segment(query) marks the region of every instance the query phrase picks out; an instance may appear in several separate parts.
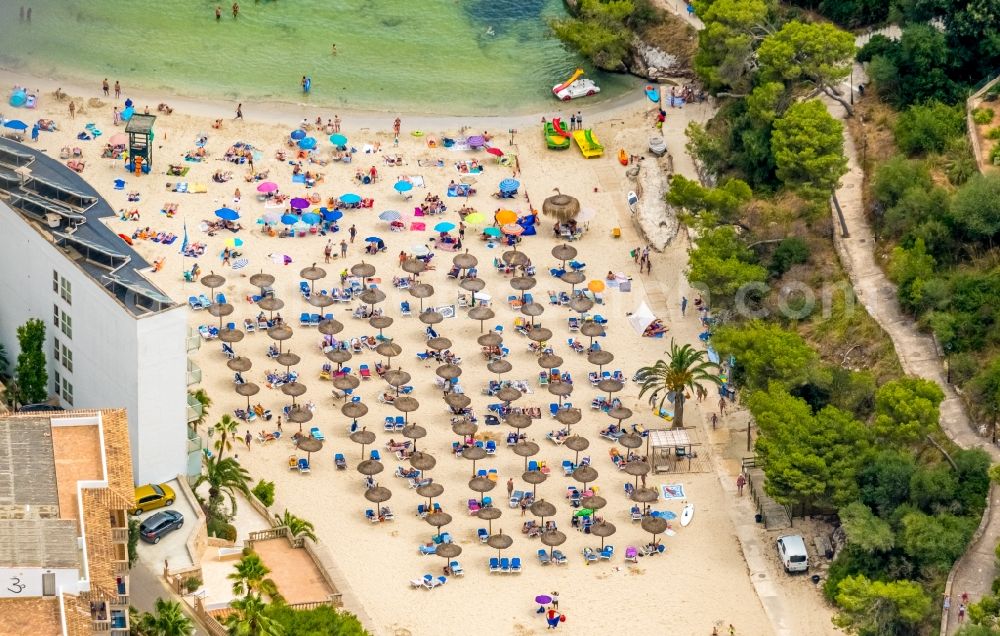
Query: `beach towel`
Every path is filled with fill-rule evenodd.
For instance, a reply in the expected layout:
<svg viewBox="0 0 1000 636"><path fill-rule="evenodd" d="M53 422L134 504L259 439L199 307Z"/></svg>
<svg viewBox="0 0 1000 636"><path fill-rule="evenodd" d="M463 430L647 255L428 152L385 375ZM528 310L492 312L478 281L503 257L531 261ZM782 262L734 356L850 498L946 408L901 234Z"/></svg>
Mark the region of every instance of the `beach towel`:
<svg viewBox="0 0 1000 636"><path fill-rule="evenodd" d="M410 226L410 231L426 231L426 224L422 222L412 222Z"/></svg>
<svg viewBox="0 0 1000 636"><path fill-rule="evenodd" d="M114 189L117 190L124 190L126 183L125 181L120 179L116 179L114 182Z"/></svg>
<svg viewBox="0 0 1000 636"><path fill-rule="evenodd" d="M190 186L188 191L192 193L207 193L208 189L207 185L203 183L197 183Z"/></svg>
<svg viewBox="0 0 1000 636"><path fill-rule="evenodd" d="M296 174L298 175L293 175L292 178L293 183L305 183L305 175L301 174Z"/></svg>
<svg viewBox="0 0 1000 636"><path fill-rule="evenodd" d="M239 270L245 268L249 263L249 259L241 257L232 263L232 269Z"/></svg>
<svg viewBox="0 0 1000 636"><path fill-rule="evenodd" d="M661 484L660 487L663 499L681 499L685 498L685 492L682 484Z"/></svg>
<svg viewBox="0 0 1000 636"><path fill-rule="evenodd" d="M408 181L413 185L414 188L425 187L425 182L423 177L418 175L411 175L404 178Z"/></svg>

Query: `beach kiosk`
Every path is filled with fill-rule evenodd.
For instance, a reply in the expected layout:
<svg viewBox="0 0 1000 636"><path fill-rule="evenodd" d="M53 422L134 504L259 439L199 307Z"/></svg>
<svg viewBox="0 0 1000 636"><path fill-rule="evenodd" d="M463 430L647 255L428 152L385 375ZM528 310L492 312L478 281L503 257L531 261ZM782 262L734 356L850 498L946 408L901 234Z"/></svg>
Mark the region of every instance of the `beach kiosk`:
<svg viewBox="0 0 1000 636"><path fill-rule="evenodd" d="M140 114L136 113L129 118L126 125L125 131L128 136L128 158L126 164L126 169L134 174L144 173L148 174L151 168L153 136L153 128L156 117L152 115Z"/></svg>
<svg viewBox="0 0 1000 636"><path fill-rule="evenodd" d="M666 472L673 472L681 470L691 470L691 460L694 455L694 447L687 429L669 429L665 430L648 430L648 441L650 448L649 458L653 473Z"/></svg>

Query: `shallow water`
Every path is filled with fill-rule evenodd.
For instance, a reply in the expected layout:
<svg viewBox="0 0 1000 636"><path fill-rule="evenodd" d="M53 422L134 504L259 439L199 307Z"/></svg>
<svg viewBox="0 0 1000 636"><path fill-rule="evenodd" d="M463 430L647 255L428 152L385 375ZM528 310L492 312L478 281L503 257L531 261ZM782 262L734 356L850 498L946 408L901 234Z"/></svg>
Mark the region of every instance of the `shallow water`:
<svg viewBox="0 0 1000 636"><path fill-rule="evenodd" d="M355 109L452 114L499 114L538 111L556 103L549 90L581 64L580 57L566 50L547 28L547 19L566 14L560 0L243 0L239 17L233 20L229 3L222 2L222 20L214 19L215 2L203 0L165 0L157 3L115 0L34 0L31 24L19 22L19 4L0 3L0 65L25 71L98 82L104 77L132 86L198 96L215 96L242 100L293 101ZM586 104L608 101L635 84L630 78L590 72L604 91ZM312 92L304 96L300 83L303 74L312 77Z"/></svg>

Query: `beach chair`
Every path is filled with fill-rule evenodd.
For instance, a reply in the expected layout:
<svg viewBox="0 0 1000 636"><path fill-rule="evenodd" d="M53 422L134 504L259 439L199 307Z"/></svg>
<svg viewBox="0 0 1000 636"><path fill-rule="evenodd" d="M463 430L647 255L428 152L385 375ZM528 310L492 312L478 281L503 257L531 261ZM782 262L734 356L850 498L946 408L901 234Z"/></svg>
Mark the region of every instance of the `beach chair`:
<svg viewBox="0 0 1000 636"><path fill-rule="evenodd" d="M485 449L488 455L495 455L497 450L496 442L493 440L488 440L485 445Z"/></svg>
<svg viewBox="0 0 1000 636"><path fill-rule="evenodd" d="M359 373L363 381L364 380L371 380L371 372L369 366L366 364L361 364L359 367Z"/></svg>
<svg viewBox="0 0 1000 636"><path fill-rule="evenodd" d="M547 550L543 549L539 549L537 552L538 559L541 565L549 565L551 562L551 560Z"/></svg>
<svg viewBox="0 0 1000 636"><path fill-rule="evenodd" d="M310 430L310 434L316 439L320 441L325 441L325 437L321 430L317 427L312 427Z"/></svg>
<svg viewBox="0 0 1000 636"><path fill-rule="evenodd" d="M342 453L336 453L334 456L335 465L338 470L346 470L346 459Z"/></svg>
<svg viewBox="0 0 1000 636"><path fill-rule="evenodd" d="M419 588L423 587L424 581L424 579L420 578L418 579L411 579L409 582L411 588Z"/></svg>
<svg viewBox="0 0 1000 636"><path fill-rule="evenodd" d="M467 506L469 515L475 515L479 511L480 507L478 499L468 499Z"/></svg>
<svg viewBox="0 0 1000 636"><path fill-rule="evenodd" d="M206 295L202 294L198 296L198 301L203 309L206 309L212 305L211 301Z"/></svg>
<svg viewBox="0 0 1000 636"><path fill-rule="evenodd" d="M289 470L298 470L298 458L293 455L288 457L288 466Z"/></svg>
<svg viewBox="0 0 1000 636"><path fill-rule="evenodd" d="M235 353L233 349L229 343L222 342L222 351L227 358L231 359L235 359Z"/></svg>
<svg viewBox="0 0 1000 636"><path fill-rule="evenodd" d="M310 316L308 312L302 312L300 315L300 326L306 327L310 326Z"/></svg>
<svg viewBox="0 0 1000 636"><path fill-rule="evenodd" d="M365 509L365 516L368 521L372 523L378 523L378 517L372 509Z"/></svg>
<svg viewBox="0 0 1000 636"><path fill-rule="evenodd" d="M614 545L606 545L599 554L600 560L610 560L614 553Z"/></svg>
<svg viewBox="0 0 1000 636"><path fill-rule="evenodd" d="M380 452L376 449L372 449L370 453L370 459L373 460L377 461L381 461Z"/></svg>
<svg viewBox="0 0 1000 636"><path fill-rule="evenodd" d="M489 480L495 483L498 481L498 469L489 469L487 476Z"/></svg>
<svg viewBox="0 0 1000 636"><path fill-rule="evenodd" d="M582 552L584 558L587 563L594 562L598 561L598 554L592 549L588 547L585 547Z"/></svg>
<svg viewBox="0 0 1000 636"><path fill-rule="evenodd" d="M310 299L311 293L309 283L306 281L300 281L300 292L304 299Z"/></svg>
<svg viewBox="0 0 1000 636"><path fill-rule="evenodd" d="M510 573L510 560L506 557L500 558L500 571L503 573Z"/></svg>
<svg viewBox="0 0 1000 636"><path fill-rule="evenodd" d="M564 476L571 476L575 470L576 466L572 461L568 460L562 460L562 467L564 471Z"/></svg>
<svg viewBox="0 0 1000 636"><path fill-rule="evenodd" d="M380 515L384 521L394 521L394 514L391 509L387 506L380 507Z"/></svg>
<svg viewBox="0 0 1000 636"><path fill-rule="evenodd" d="M443 576L439 576L435 579L430 580L429 589L433 589L443 585L447 582L447 578Z"/></svg>
<svg viewBox="0 0 1000 636"><path fill-rule="evenodd" d="M199 310L204 309L199 300L197 296L190 296L188 300L189 305L191 309L196 311Z"/></svg>
<svg viewBox="0 0 1000 636"><path fill-rule="evenodd" d="M522 570L521 558L517 557L512 557L510 564L510 571L513 573L520 573Z"/></svg>
<svg viewBox="0 0 1000 636"><path fill-rule="evenodd" d="M395 416L394 422L394 426L395 430L402 430L405 426L405 420L404 416Z"/></svg>
<svg viewBox="0 0 1000 636"><path fill-rule="evenodd" d="M501 571L499 558L495 557L491 557L489 560L489 571L492 573L496 573Z"/></svg>
<svg viewBox="0 0 1000 636"><path fill-rule="evenodd" d="M321 316L317 313L310 314L310 319L309 326L318 327L321 321Z"/></svg>
<svg viewBox="0 0 1000 636"><path fill-rule="evenodd" d="M308 459L304 458L299 458L297 466L300 474L305 474L310 472L310 467Z"/></svg>
<svg viewBox="0 0 1000 636"><path fill-rule="evenodd" d="M627 562L638 563L638 553L637 549L633 546L628 546L625 551L624 560Z"/></svg>
<svg viewBox="0 0 1000 636"><path fill-rule="evenodd" d="M386 416L384 424L384 430L390 432L394 431L395 428L394 419L392 416Z"/></svg>
<svg viewBox="0 0 1000 636"><path fill-rule="evenodd" d="M401 316L410 316L411 312L410 305L408 301L402 301L400 304L400 312Z"/></svg>
<svg viewBox="0 0 1000 636"><path fill-rule="evenodd" d="M418 552L423 556L434 555L436 554L436 546L429 546L421 544L418 548Z"/></svg>
<svg viewBox="0 0 1000 636"><path fill-rule="evenodd" d="M477 536L481 543L485 543L488 539L489 535L486 529L480 527L477 531Z"/></svg>
<svg viewBox="0 0 1000 636"><path fill-rule="evenodd" d="M454 560L449 563L449 568L451 569L453 576L464 576L464 570L461 565L459 561Z"/></svg>
<svg viewBox="0 0 1000 636"><path fill-rule="evenodd" d="M509 508L517 508L524 497L524 492L520 490L514 490L511 495L509 501Z"/></svg>
<svg viewBox="0 0 1000 636"><path fill-rule="evenodd" d="M426 505L421 503L417 505L417 510L416 515L422 518L429 514L429 509Z"/></svg>
<svg viewBox="0 0 1000 636"><path fill-rule="evenodd" d="M530 471L534 471L539 470L539 465L538 461L534 460L529 460L528 465L528 470Z"/></svg>
<svg viewBox="0 0 1000 636"><path fill-rule="evenodd" d="M553 563L560 565L564 565L568 562L567 558L560 550L556 549L557 550L553 550L551 558L552 558Z"/></svg>

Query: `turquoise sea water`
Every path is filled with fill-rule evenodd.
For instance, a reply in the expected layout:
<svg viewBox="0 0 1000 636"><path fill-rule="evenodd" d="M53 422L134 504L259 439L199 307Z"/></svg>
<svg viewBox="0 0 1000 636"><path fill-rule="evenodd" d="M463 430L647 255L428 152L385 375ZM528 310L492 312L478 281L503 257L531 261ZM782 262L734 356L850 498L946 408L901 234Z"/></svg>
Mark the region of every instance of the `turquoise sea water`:
<svg viewBox="0 0 1000 636"><path fill-rule="evenodd" d="M560 0L242 0L238 19L232 19L231 3L202 0L22 0L33 9L31 25L19 21L20 2L0 2L0 65L53 76L77 78L98 83L104 77L132 86L197 96L215 96L251 102L255 100L307 102L325 106L435 114L500 114L538 111L557 104L549 89L566 78L582 61L551 35L545 20L566 12ZM635 84L630 78L590 72L604 90L587 104L614 98ZM312 77L312 92L304 97L299 83L303 74ZM222 20L214 20L215 5L223 6Z"/></svg>

